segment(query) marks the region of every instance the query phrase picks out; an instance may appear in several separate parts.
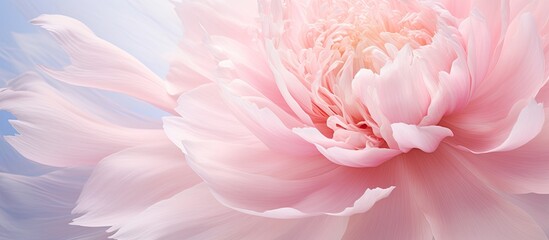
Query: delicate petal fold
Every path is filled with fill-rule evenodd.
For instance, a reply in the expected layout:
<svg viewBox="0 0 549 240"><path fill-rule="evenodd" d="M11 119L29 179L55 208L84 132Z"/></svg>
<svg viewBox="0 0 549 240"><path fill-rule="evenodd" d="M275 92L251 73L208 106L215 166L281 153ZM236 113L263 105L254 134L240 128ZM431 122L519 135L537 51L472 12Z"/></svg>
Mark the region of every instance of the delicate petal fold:
<svg viewBox="0 0 549 240"><path fill-rule="evenodd" d="M302 126L298 120L288 114L277 105L243 82L235 81L229 86L222 88L222 94L227 105L233 112L235 117L266 145L274 151L279 151L297 155L310 156L318 153L312 144L304 140L294 133L291 128L297 126ZM244 94L242 91L249 91ZM240 91L240 93L236 93L235 91Z"/></svg>
<svg viewBox="0 0 549 240"><path fill-rule="evenodd" d="M318 150L328 159L333 162L340 165L352 167L374 167L378 166L384 162L389 160L403 152L394 149L384 148L375 148L353 149L349 149L338 147L337 146L333 147L325 148L319 145L316 145Z"/></svg>
<svg viewBox="0 0 549 240"><path fill-rule="evenodd" d="M542 131L532 140L526 144L512 151L490 153L477 155L473 154L465 155L471 169L494 186L502 191L513 193L534 193L549 194L549 176L547 173L549 170L549 165L547 161L549 154L547 151L547 144L549 141L549 123L545 122ZM544 117L549 118L548 113L546 112Z"/></svg>
<svg viewBox="0 0 549 240"><path fill-rule="evenodd" d="M402 123L392 123L391 126L393 132L393 136L399 147L402 152L409 152L411 149L416 148L421 150L425 152L434 152L437 148L442 140L447 137L454 136L450 129L438 126L419 126Z"/></svg>
<svg viewBox="0 0 549 240"><path fill-rule="evenodd" d="M162 200L167 199L180 192L203 181L185 164L185 160L179 149L166 139L148 145L133 147L111 155L99 162L85 186L78 200L78 204L72 212L84 215L74 220L73 224L87 227L102 226L112 226L109 231L115 230L152 205Z"/></svg>
<svg viewBox="0 0 549 240"><path fill-rule="evenodd" d="M376 204L372 209L367 212L355 215L350 218L347 230L343 239L348 240L353 240L372 239L397 240L407 239L422 240L433 240L433 235L430 228L429 223L419 208L412 200L411 191L408 190L411 184L401 181L396 189L392 192L390 197Z"/></svg>
<svg viewBox="0 0 549 240"><path fill-rule="evenodd" d="M151 141L162 137L162 130L136 129L113 124L86 111L86 105L76 105L47 84L38 76L33 74L26 74L11 82L7 89L0 90L0 109L7 110L16 116L17 120L9 120L19 134L14 136L4 136L6 140L25 157L31 160L48 165L61 166L93 165L107 155L135 144Z"/></svg>
<svg viewBox="0 0 549 240"><path fill-rule="evenodd" d="M156 204L139 215L122 228L113 237L120 240L143 239L161 239L172 240L187 239L191 240L214 239L218 238L240 240L273 239L313 239L323 240L340 239L345 231L348 219L343 217L332 217L326 216L301 219L272 219L248 215L233 210L218 203L208 190L206 184L200 184L178 194L171 198Z"/></svg>
<svg viewBox="0 0 549 240"><path fill-rule="evenodd" d="M549 195L545 194L521 194L517 195L511 195L511 201L515 202L518 206L522 207L525 211L535 219L549 237L549 222L546 220L549 219Z"/></svg>
<svg viewBox="0 0 549 240"><path fill-rule="evenodd" d="M380 125L400 122L411 124L418 124L426 114L431 100L420 71L414 70L418 63L414 58L411 47L407 45L400 50L394 61L389 63L382 68L379 74L375 74L369 70L363 69L358 72L353 82L353 90L362 101L363 104L369 109L373 119Z"/></svg>
<svg viewBox="0 0 549 240"><path fill-rule="evenodd" d="M547 237L535 220L519 207L506 200L504 195L500 195L488 186L472 172L467 169L462 163L467 160L467 155L463 155L458 151L446 145L441 145L436 152L429 154L417 151L412 151L406 155L402 155L409 177L409 181L414 183L411 187L415 201L422 211L429 222L435 239L462 239L481 240L492 239L496 240L531 239L547 240Z"/></svg>
<svg viewBox="0 0 549 240"><path fill-rule="evenodd" d="M61 71L44 69L48 74L57 79L71 84L121 92L148 102L168 111L172 111L176 101L168 95L164 82L150 70L132 56L104 40L94 35L92 31L79 21L65 16L57 15L43 15L31 21L35 24L40 26L49 31L70 56L72 64Z"/></svg>
<svg viewBox="0 0 549 240"><path fill-rule="evenodd" d="M181 146L191 167L204 179L215 195L223 204L244 212L281 218L294 218L325 214L348 215L366 211L376 202L388 196L393 187L389 183L373 186L369 185L369 181L377 177L369 174L368 170L346 168L331 163L320 154L309 156L295 155L271 150L241 124L223 102L215 85L211 85L194 89L181 97L177 110L182 113L182 118L168 118L165 122L165 129L173 142ZM200 101L200 96L208 96L208 100ZM218 125L214 121L222 121ZM210 118L210 122L203 121Z"/></svg>
<svg viewBox="0 0 549 240"><path fill-rule="evenodd" d="M533 132L540 127L543 122L540 112L541 106L537 106L531 102L541 88L546 83L545 70L545 61L539 35L534 20L530 14L523 14L512 21L505 35L498 61L484 79L472 93L472 99L467 106L458 113L445 117L443 125L453 130L455 136L451 141L453 145L461 145L474 152L484 152L513 149L525 143L534 136ZM527 131L517 140L506 140L519 134L512 129L524 124L532 124L532 129Z"/></svg>

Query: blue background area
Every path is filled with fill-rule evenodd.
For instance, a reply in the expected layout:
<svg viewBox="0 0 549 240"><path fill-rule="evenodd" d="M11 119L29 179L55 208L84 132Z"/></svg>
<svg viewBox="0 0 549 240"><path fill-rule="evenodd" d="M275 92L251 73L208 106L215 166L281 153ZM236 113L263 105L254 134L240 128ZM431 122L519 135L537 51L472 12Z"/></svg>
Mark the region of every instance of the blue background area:
<svg viewBox="0 0 549 240"><path fill-rule="evenodd" d="M17 133L16 132L8 122L9 119L15 119L15 117L10 113L6 111L2 110L0 110L0 135L4 136L7 135L14 135Z"/></svg>
<svg viewBox="0 0 549 240"><path fill-rule="evenodd" d="M19 10L12 5L10 1L0 1L0 48L7 49L17 47L12 37L13 32L25 33L37 31L36 27L32 26L23 16ZM12 67L2 59L0 57L0 68L6 70ZM4 83L4 79L1 79L0 82Z"/></svg>
<svg viewBox="0 0 549 240"><path fill-rule="evenodd" d="M34 27L28 23L28 22L16 8L8 1L0 1L0 49L6 49L15 48L16 45L12 37L12 32L29 32L36 31ZM11 113L0 109L0 136L9 135L15 135L15 131L8 122L9 119L16 119ZM0 69L10 72L13 72L12 66L1 58L0 59ZM0 79L0 87L4 86L7 79Z"/></svg>

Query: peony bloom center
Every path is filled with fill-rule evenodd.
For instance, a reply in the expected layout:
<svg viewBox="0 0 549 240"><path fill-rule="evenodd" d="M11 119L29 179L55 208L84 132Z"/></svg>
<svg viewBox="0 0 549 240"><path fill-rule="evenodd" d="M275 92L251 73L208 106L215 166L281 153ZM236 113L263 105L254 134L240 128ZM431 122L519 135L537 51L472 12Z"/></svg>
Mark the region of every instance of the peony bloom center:
<svg viewBox="0 0 549 240"><path fill-rule="evenodd" d="M358 150L368 148L388 148L403 151L395 141L390 128L392 123L400 123L418 125L427 114L427 109L431 99L430 93L422 88L419 93L423 96L415 98L416 104L421 108L418 116L413 119L391 119L387 116L383 116L383 107L367 99L380 101L375 84L382 81L397 84L401 82L414 82L418 80L415 74L398 76L394 76L396 65L406 64L419 66L414 62L440 61L420 54L432 45L441 25L452 28L451 21L442 17L439 8L417 1L350 1L319 1L311 6L307 12L289 12L279 33L272 36L274 47L284 70L303 86L297 94L307 93L307 97L301 104L316 129L338 146L350 150ZM445 52L448 63L438 71L448 71L452 61L458 56L454 51ZM398 108L396 114L408 115L409 110L398 107L399 103L385 102ZM442 135L447 136L452 134L445 130ZM395 91L385 96L399 93ZM432 147L423 150L432 151Z"/></svg>

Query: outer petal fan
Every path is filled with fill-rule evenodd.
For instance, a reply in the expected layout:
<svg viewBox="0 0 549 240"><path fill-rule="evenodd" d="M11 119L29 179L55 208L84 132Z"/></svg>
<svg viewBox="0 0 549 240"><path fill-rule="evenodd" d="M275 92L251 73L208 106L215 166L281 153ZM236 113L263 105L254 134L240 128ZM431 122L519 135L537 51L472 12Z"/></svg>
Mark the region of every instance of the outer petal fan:
<svg viewBox="0 0 549 240"><path fill-rule="evenodd" d="M429 154L418 151L414 151L401 156L410 177L408 181L414 183L410 188L416 202L430 223L435 239L446 239L495 240L534 239L546 240L547 238L540 226L525 212L520 208L505 200L505 195L500 195L487 186L485 182L478 178L461 163L467 160L467 156L447 145L441 145L436 152Z"/></svg>
<svg viewBox="0 0 549 240"><path fill-rule="evenodd" d="M134 129L112 124L85 111L86 106L75 106L49 86L37 76L32 74L26 74L15 80L10 84L9 89L0 89L0 109L6 109L18 118L10 121L20 135L4 137L8 142L24 156L34 161L48 165L59 166L73 166L94 164L106 156L121 149L141 143L155 140L164 137L161 130Z"/></svg>
<svg viewBox="0 0 549 240"><path fill-rule="evenodd" d="M74 224L82 226L112 226L111 231L120 227L150 206L160 201L171 197L179 192L203 181L185 164L185 160L179 149L166 139L147 145L130 148L114 154L104 159L98 164L79 197L78 205L72 212L84 215L74 220Z"/></svg>
<svg viewBox="0 0 549 240"><path fill-rule="evenodd" d="M259 239L265 240L276 239L307 239L324 240L340 239L345 231L348 219L341 217L318 217L302 219L271 219L248 215L237 212L218 203L208 190L206 184L200 184L169 199L156 204L141 214L124 226L113 237L120 240L141 239L159 239L172 240L186 239L191 240L214 239L254 240Z"/></svg>
<svg viewBox="0 0 549 240"><path fill-rule="evenodd" d="M474 152L485 152L510 150L524 144L533 138L537 133L513 135L513 128L521 127L520 125L525 123L533 129L539 129L543 121L543 114L539 114L541 107L534 104L528 104L536 95L545 82L545 62L543 53L534 20L531 15L523 14L512 22L505 37L498 62L492 70L474 91L472 99L467 106L458 113L445 117L443 125L454 130L455 137L450 140L453 145L461 145ZM514 142L508 147L500 147L510 141ZM509 139L516 136L521 138ZM528 115L521 118L524 114Z"/></svg>
<svg viewBox="0 0 549 240"><path fill-rule="evenodd" d="M273 217L288 218L325 214L346 215L367 211L377 201L386 197L393 188L388 183L372 187L368 182L378 177L370 170L352 169L335 165L325 159L321 155L304 157L271 150L242 125L227 108L214 85L199 87L182 96L179 101L180 105L177 110L182 113L182 118L170 118L165 121L165 129L173 142L180 145L187 156L190 165L208 184L218 199L224 204L244 212ZM195 99L205 99L200 96L208 96L208 101L191 101Z"/></svg>
<svg viewBox="0 0 549 240"><path fill-rule="evenodd" d="M77 197L90 171L83 169L65 169L56 171L40 176L32 177L13 175L6 173L0 173L0 239L42 239L46 240L69 239L85 239L89 240L108 239L104 228L85 228L69 225L69 221L76 216L71 215L71 210L74 206Z"/></svg>
<svg viewBox="0 0 549 240"><path fill-rule="evenodd" d="M52 33L55 38L67 52L73 63L62 71L44 69L48 74L57 79L71 84L108 90L124 93L148 102L168 111L172 111L175 106L175 100L167 94L164 82L144 65L127 53L111 44L95 36L92 31L79 21L65 16L57 15L42 15L31 22L41 26Z"/></svg>
<svg viewBox="0 0 549 240"><path fill-rule="evenodd" d="M466 155L466 158L470 164L472 169L495 186L504 191L512 193L528 193L532 192L545 194L549 193L549 176L547 173L549 169L547 146L549 139L549 123L546 122L541 133L531 141L525 145L512 151L477 155L471 154ZM544 117L549 118L549 113L546 112Z"/></svg>

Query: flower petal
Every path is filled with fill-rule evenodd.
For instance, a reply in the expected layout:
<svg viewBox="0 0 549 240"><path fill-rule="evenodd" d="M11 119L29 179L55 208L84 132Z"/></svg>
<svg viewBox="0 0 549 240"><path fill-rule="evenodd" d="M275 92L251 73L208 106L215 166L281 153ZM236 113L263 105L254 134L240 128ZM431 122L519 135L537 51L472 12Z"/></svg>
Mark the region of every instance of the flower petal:
<svg viewBox="0 0 549 240"><path fill-rule="evenodd" d="M182 1L176 4L176 11L182 23L185 30L185 37L195 41L200 41L206 35L218 35L230 37L241 42L251 42L250 36L252 32L251 27L258 16L257 7L257 2L252 0L242 0L238 5L232 4L227 1Z"/></svg>
<svg viewBox="0 0 549 240"><path fill-rule="evenodd" d="M417 204L423 211L431 226L435 239L500 239L504 240L521 239L535 239L546 240L547 238L540 226L525 212L514 204L505 200L505 196L500 195L494 191L465 167L462 163L467 160L466 156L446 145L441 145L436 152L428 154L418 151L414 151L402 156L410 177L409 181L414 183L411 190Z"/></svg>
<svg viewBox="0 0 549 240"><path fill-rule="evenodd" d="M520 206L530 215L534 218L543 229L549 237L549 222L546 220L549 219L549 195L545 194L521 194L519 195L511 195L511 201L515 202L519 206Z"/></svg>
<svg viewBox="0 0 549 240"><path fill-rule="evenodd" d="M432 152L436 150L442 140L447 137L454 136L450 129L438 126L421 126L411 125L403 123L392 123L391 126L393 132L393 136L399 147L402 152L409 152L412 148L417 148L425 152Z"/></svg>
<svg viewBox="0 0 549 240"><path fill-rule="evenodd" d="M0 109L5 109L15 115L18 120L10 120L10 122L20 135L4 137L8 142L25 157L31 160L48 165L57 166L68 166L93 165L107 155L133 145L164 137L161 130L127 128L122 126L113 124L87 111L86 105L73 105L78 101L70 101L44 82L41 78L33 74L26 74L11 82L7 89L0 90Z"/></svg>
<svg viewBox="0 0 549 240"><path fill-rule="evenodd" d="M240 81L233 81L232 86L223 87L222 94L227 105L233 112L235 117L243 124L258 138L273 151L279 151L297 155L313 155L318 153L312 144L306 141L301 138L290 129L293 127L303 125L296 119L288 114L282 109L245 83ZM245 90L251 93L234 93L233 91Z"/></svg>
<svg viewBox="0 0 549 240"><path fill-rule="evenodd" d="M270 149L235 118L232 111L224 104L215 86L211 85L195 89L180 98L180 105L177 110L183 114L181 118L170 118L165 120L165 129L173 142L180 145L187 156L187 160L192 168L202 177L215 194L216 198L225 205L243 212L282 218L294 218L325 214L348 215L368 210L375 202L385 198L393 188L390 184L371 186L367 183L376 176L368 175L368 170L341 167L328 161L321 154L309 156L295 155Z"/></svg>
<svg viewBox="0 0 549 240"><path fill-rule="evenodd" d="M455 145L461 145L474 152L502 151L516 148L536 135L526 134L514 143L503 143L511 137L512 129L528 121L533 125L533 129L540 127L544 120L539 118L539 113L541 106L535 106L531 101L545 83L545 59L540 43L540 39L533 17L528 14L523 14L512 22L506 34L499 59L494 67L473 92L473 96L468 105L459 112L445 118L443 124L454 131L455 137L450 141ZM528 117L520 117L521 114L531 115ZM508 147L496 148L503 145L509 145Z"/></svg>
<svg viewBox="0 0 549 240"><path fill-rule="evenodd" d="M528 143L512 151L502 152L497 152L479 155L471 154L466 157L470 164L470 168L476 171L478 175L485 179L500 190L511 193L528 193L532 192L545 194L549 194L549 177L547 173L549 169L547 147L549 140L549 123L545 122L542 132ZM549 113L545 112L545 117L548 118Z"/></svg>
<svg viewBox="0 0 549 240"><path fill-rule="evenodd" d="M111 155L99 162L83 189L73 213L84 214L73 221L74 225L91 227L104 226L112 226L109 231L115 230L152 205L162 200L167 199L180 192L202 181L190 168L186 166L184 157L176 146L173 146L167 139L148 145L133 147Z"/></svg>
<svg viewBox="0 0 549 240"><path fill-rule="evenodd" d="M542 129L545 121L545 111L542 104L538 104L534 100L530 100L528 104L519 111L515 108L511 113L509 117L493 123L488 128L479 124L473 127L478 128L477 132L464 132L472 130L464 130L457 128L456 133L457 139L453 139L449 142L459 148L467 150L477 154L494 152L511 151L527 143L538 135ZM488 134L483 131L496 131L499 126L500 132L492 136L486 136L480 135L481 133ZM517 105L521 105L520 101Z"/></svg>
<svg viewBox="0 0 549 240"><path fill-rule="evenodd" d="M192 188L184 191L167 200L154 205L139 215L118 231L113 237L120 240L141 239L162 239L171 240L186 239L190 240L215 239L221 238L238 240L273 239L313 239L323 240L340 239L345 231L348 218L327 216L301 219L272 219L248 215L238 212L219 204L211 194L205 184L199 184Z"/></svg>
<svg viewBox="0 0 549 240"><path fill-rule="evenodd" d="M367 212L351 216L346 233L343 239L348 240L377 239L392 240L412 239L417 240L432 240L433 236L428 221L418 207L415 205L408 189L409 185L400 181L397 188L392 192L390 197L376 204L372 209Z"/></svg>
<svg viewBox="0 0 549 240"><path fill-rule="evenodd" d="M353 82L353 91L362 102L371 112L373 119L380 125L401 122L411 124L418 124L426 114L430 103L431 97L426 87L420 71L415 70L418 63L414 59L413 53L410 46L406 44L398 53L394 61L385 65L379 74L374 74L369 70L362 69L357 73Z"/></svg>
<svg viewBox="0 0 549 240"><path fill-rule="evenodd" d="M335 147L325 148L320 145L316 145L318 150L328 159L333 162L340 165L352 167L374 167L378 166L383 163L402 153L401 151L393 149L385 148L376 148L352 149L348 149L339 147Z"/></svg>
<svg viewBox="0 0 549 240"><path fill-rule="evenodd" d="M92 31L79 21L65 16L57 15L43 15L31 21L35 24L40 26L49 31L70 56L72 64L61 71L44 68L45 72L57 79L71 84L108 90L124 93L148 102L168 111L172 111L176 101L168 95L163 81L136 59L127 53L104 40L97 37Z"/></svg>

